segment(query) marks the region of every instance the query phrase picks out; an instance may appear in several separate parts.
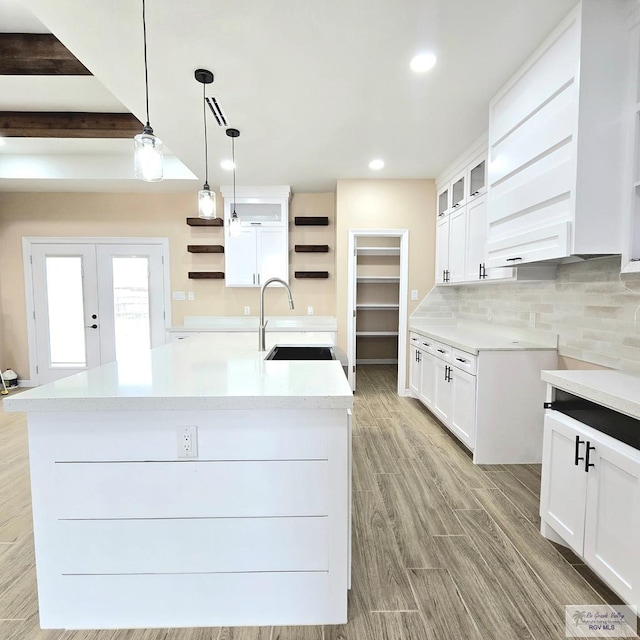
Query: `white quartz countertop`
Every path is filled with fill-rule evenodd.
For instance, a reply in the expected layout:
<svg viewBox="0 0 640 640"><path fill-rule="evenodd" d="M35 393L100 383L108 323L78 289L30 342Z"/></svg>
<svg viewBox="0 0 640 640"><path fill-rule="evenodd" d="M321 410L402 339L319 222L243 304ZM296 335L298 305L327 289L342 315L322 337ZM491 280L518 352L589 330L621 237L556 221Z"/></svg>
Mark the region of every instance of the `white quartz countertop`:
<svg viewBox="0 0 640 640"><path fill-rule="evenodd" d="M482 327L476 327L472 325L456 326L434 326L422 325L418 322L410 322L410 331L446 344L471 354L478 354L479 351L486 350L512 351L517 350L555 350L555 346L552 346L549 342L545 343L501 333L497 330L491 332Z"/></svg>
<svg viewBox="0 0 640 640"><path fill-rule="evenodd" d="M552 371L548 370L542 372L542 380L555 387L632 417L640 419L640 376L613 370L584 370Z"/></svg>
<svg viewBox="0 0 640 640"><path fill-rule="evenodd" d="M264 357L275 342L267 337L267 352L258 352L254 345L243 347L235 345L222 349L210 334L203 334L151 350L146 357L133 362L113 362L6 398L3 403L5 411L93 411L247 409L323 409L350 408L353 404L352 392L339 361L265 361Z"/></svg>
<svg viewBox="0 0 640 640"><path fill-rule="evenodd" d="M246 332L257 331L259 326L259 318L255 316L192 316L185 318L184 325L171 327L167 330L172 333L205 332ZM329 316L266 316L268 331L287 332L337 332L337 321L335 317Z"/></svg>

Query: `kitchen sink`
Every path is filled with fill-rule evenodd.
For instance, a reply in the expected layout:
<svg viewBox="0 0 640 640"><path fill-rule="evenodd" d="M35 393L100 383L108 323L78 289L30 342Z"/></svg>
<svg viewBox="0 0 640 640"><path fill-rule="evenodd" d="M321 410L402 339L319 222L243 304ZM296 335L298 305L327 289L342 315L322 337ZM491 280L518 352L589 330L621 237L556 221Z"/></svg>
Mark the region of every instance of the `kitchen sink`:
<svg viewBox="0 0 640 640"><path fill-rule="evenodd" d="M312 345L287 346L275 345L265 358L265 360L336 360L333 347L327 346L310 346Z"/></svg>

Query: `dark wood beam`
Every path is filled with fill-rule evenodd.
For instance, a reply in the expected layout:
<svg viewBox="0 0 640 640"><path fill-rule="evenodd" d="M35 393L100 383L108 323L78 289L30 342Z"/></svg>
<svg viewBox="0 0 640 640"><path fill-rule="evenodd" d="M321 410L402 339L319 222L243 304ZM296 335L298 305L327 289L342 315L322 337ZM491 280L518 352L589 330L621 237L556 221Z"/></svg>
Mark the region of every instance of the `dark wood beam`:
<svg viewBox="0 0 640 640"><path fill-rule="evenodd" d="M0 75L93 75L53 34L38 34L0 33Z"/></svg>
<svg viewBox="0 0 640 640"><path fill-rule="evenodd" d="M28 112L0 111L0 136L5 137L69 138L129 138L141 133L143 126L133 114L125 113L62 112Z"/></svg>

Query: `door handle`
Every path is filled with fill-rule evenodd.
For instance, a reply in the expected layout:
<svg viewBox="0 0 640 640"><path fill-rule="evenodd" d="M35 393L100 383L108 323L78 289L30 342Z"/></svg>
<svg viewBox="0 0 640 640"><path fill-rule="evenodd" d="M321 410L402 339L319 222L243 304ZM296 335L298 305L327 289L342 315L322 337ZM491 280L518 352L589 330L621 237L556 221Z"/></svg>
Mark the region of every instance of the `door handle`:
<svg viewBox="0 0 640 640"><path fill-rule="evenodd" d="M574 465L577 466L579 465L579 461L584 460L584 457L580 456L579 453L579 449L580 445L585 443L584 441L580 440L580 439L579 435L576 435L575 440L575 456Z"/></svg>
<svg viewBox="0 0 640 640"><path fill-rule="evenodd" d="M85 328L97 329L98 327L98 325L97 324L93 324L91 325L86 325Z"/></svg>

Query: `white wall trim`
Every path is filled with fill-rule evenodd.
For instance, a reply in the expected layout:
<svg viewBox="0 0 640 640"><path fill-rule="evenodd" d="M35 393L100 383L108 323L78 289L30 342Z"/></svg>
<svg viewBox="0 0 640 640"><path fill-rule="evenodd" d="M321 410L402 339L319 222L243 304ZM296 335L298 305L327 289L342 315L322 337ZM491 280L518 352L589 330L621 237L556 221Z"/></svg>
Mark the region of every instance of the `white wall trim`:
<svg viewBox="0 0 640 640"><path fill-rule="evenodd" d="M27 327L29 374L28 386L37 386L39 383L37 371L36 330L34 314L33 273L31 261L32 246L40 244L90 244L103 245L107 244L130 245L158 245L162 246L163 277L165 286L164 295L164 334L171 326L171 293L169 237L44 237L24 236L22 240L23 254L23 265Z"/></svg>
<svg viewBox="0 0 640 640"><path fill-rule="evenodd" d="M405 388L406 372L408 282L409 248L409 229L348 229L348 264L347 351L349 363L349 380L353 387L353 367L356 363L355 352L355 324L353 320L353 311L355 310L356 242L356 237L395 237L400 238L400 272L399 295L399 324L398 347L398 394L403 395Z"/></svg>

